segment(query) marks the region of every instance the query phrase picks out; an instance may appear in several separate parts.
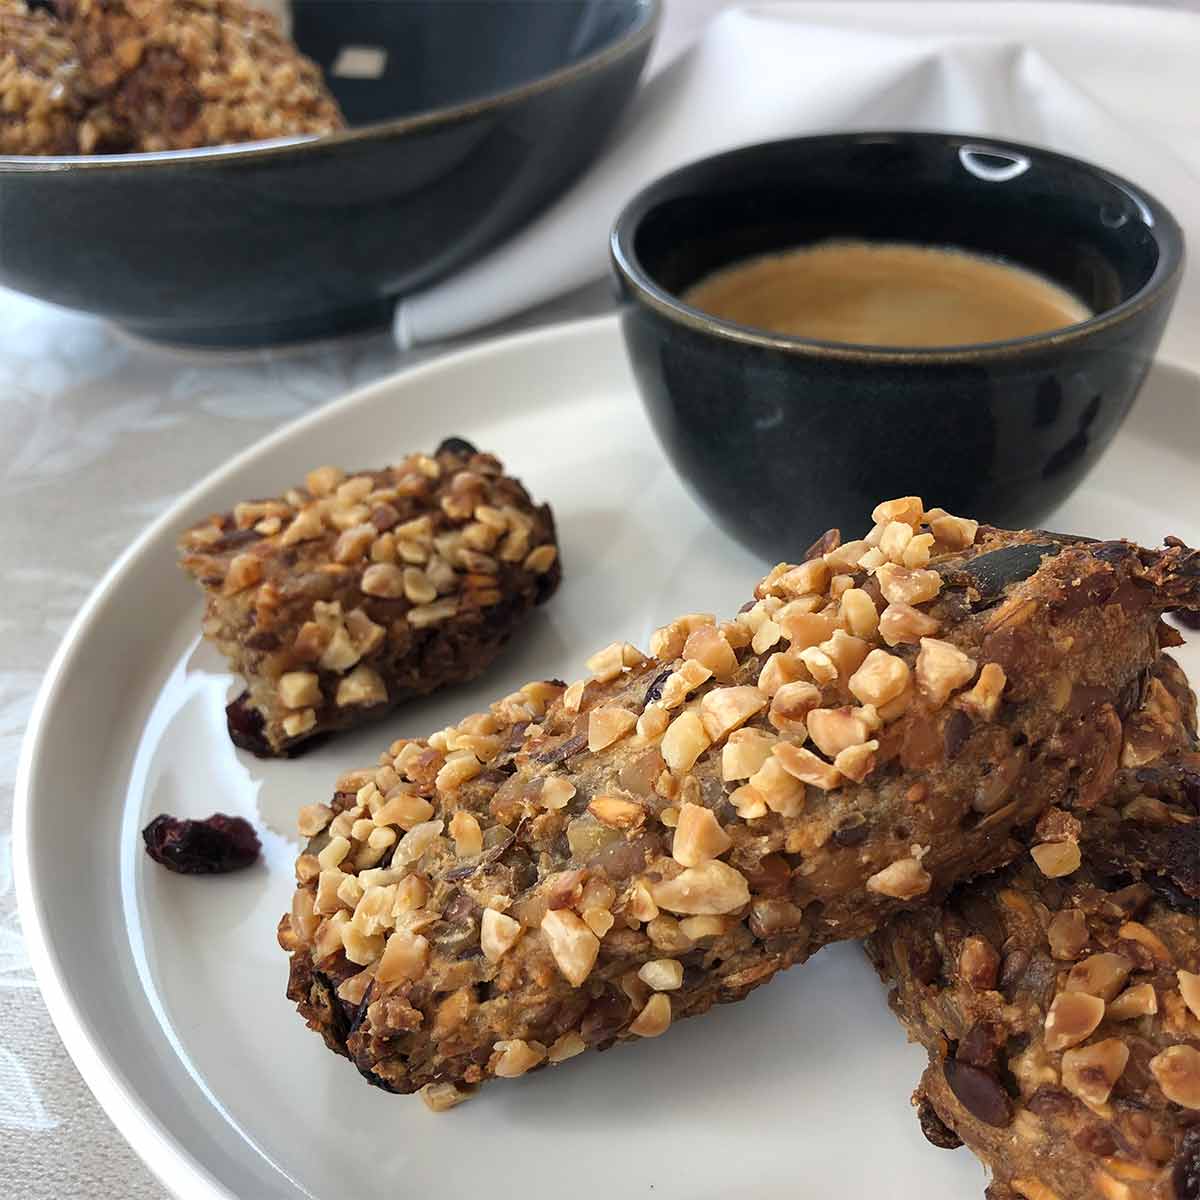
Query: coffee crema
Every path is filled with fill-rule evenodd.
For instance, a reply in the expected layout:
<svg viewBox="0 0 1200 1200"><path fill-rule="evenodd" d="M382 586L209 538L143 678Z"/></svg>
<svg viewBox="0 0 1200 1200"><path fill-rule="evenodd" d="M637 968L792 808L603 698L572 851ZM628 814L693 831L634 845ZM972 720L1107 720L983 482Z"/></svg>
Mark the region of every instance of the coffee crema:
<svg viewBox="0 0 1200 1200"><path fill-rule="evenodd" d="M1058 329L1084 321L1094 314L1067 290L1029 270L958 249L900 243L832 240L737 262L708 275L682 295L686 303L716 317L766 331L829 342L892 347L956 346L1001 341Z"/></svg>

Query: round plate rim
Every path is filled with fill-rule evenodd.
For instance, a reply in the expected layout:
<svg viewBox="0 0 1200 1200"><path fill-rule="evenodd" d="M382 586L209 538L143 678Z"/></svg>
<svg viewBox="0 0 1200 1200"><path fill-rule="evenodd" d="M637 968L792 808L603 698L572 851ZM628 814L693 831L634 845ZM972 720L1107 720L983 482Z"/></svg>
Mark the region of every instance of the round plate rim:
<svg viewBox="0 0 1200 1200"><path fill-rule="evenodd" d="M96 618L96 614L146 548L166 531L179 526L183 515L206 493L219 486L246 464L306 430L398 388L419 387L422 381L442 373L451 373L472 362L497 356L535 353L573 339L616 339L618 314L606 313L494 337L399 370L336 398L258 440L189 487L127 547L97 583L67 629L40 684L23 739L15 779L12 830L12 863L19 918L37 984L60 1039L91 1092L122 1136L167 1191L183 1200L241 1200L211 1175L190 1150L169 1133L124 1080L119 1066L93 1035L78 1006L42 915L29 818L34 796L36 771L45 753L43 741L47 716L59 695L74 655Z"/></svg>

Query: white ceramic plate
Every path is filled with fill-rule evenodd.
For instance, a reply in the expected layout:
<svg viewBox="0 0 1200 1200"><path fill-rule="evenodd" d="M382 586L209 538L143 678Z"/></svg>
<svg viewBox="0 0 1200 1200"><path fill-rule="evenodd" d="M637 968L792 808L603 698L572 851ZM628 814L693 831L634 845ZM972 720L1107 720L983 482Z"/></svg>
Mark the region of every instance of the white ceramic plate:
<svg viewBox="0 0 1200 1200"><path fill-rule="evenodd" d="M480 1098L448 1115L433 1116L418 1099L374 1091L303 1026L284 997L287 964L273 934L292 892L293 816L300 804L327 799L338 771L370 762L391 736L431 732L532 677L576 677L587 653L619 637L644 644L652 627L689 608L734 612L762 567L714 528L686 496L657 447L634 391L613 317L516 336L410 371L333 404L253 448L185 497L119 561L79 615L51 668L34 712L18 778L15 841L23 927L55 1022L76 1063L115 1123L166 1185L181 1197L295 1198L463 1196L494 1188L532 1200L621 1196L842 1198L872 1195L907 1200L979 1196L983 1175L966 1151L943 1153L925 1145L907 1101L924 1057L902 1037L858 948L835 947L744 1001L679 1026L655 1042L582 1057L561 1069L485 1089ZM432 444L459 433L500 454L537 496L553 500L563 541L566 582L482 682L399 711L380 726L337 740L296 762L262 763L230 747L221 710L232 683L215 651L198 644L199 596L174 565L174 536L185 524L248 495L273 494L322 461L368 466ZM1110 454L1051 525L1061 529L1156 542L1165 532L1200 540L1195 464L1200 458L1200 382L1184 370L1159 366ZM228 878L171 876L144 858L138 831L156 812L205 817L216 809L247 816L263 834L266 865ZM817 534L797 513L797 550Z"/></svg>

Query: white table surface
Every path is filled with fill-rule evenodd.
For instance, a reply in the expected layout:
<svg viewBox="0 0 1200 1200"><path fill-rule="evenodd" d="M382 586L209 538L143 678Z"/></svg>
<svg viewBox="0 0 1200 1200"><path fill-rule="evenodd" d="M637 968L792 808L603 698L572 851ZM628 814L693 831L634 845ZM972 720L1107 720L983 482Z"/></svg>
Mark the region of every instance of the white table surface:
<svg viewBox="0 0 1200 1200"><path fill-rule="evenodd" d="M296 349L227 355L174 353L133 342L104 323L0 290L0 616L0 1196L34 1200L161 1200L166 1195L100 1111L61 1045L39 995L23 945L11 883L9 849L13 786L20 741L42 673L75 611L116 556L175 496L247 445L279 426L344 392L452 345L401 354L384 332ZM598 284L513 320L485 335L602 311L610 304L607 284ZM660 54L672 49L725 0L670 0ZM1200 9L1200 0L1177 0L1171 7Z"/></svg>

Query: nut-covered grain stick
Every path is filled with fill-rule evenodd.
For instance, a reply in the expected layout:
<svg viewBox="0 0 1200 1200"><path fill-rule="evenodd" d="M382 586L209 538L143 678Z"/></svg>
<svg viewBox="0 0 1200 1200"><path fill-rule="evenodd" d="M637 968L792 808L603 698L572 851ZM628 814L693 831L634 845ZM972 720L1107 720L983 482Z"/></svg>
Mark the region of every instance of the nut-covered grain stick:
<svg viewBox="0 0 1200 1200"><path fill-rule="evenodd" d="M1082 824L1082 867L1067 876L1049 879L1028 859L955 890L943 906L902 915L872 936L867 949L892 990L891 1003L913 1039L927 1047L931 1061L915 1097L923 1129L936 1146L968 1145L992 1171L989 1200L1192 1200L1200 1194L1200 756L1194 750L1194 702L1177 667L1164 657L1142 711L1126 724L1122 768L1112 791Z"/></svg>
<svg viewBox="0 0 1200 1200"><path fill-rule="evenodd" d="M331 804L304 811L300 831L313 840L297 862L298 889L279 936L292 955L291 994L310 1023L376 1085L406 1093L430 1084L433 1104L453 1103L461 1085L515 1075L621 1039L661 1035L674 1021L739 997L830 941L863 936L888 917L1012 856L1014 830L1034 838L1033 852L1046 873L1065 873L1078 864L1071 823L1106 794L1119 764L1122 725L1171 631L1158 618L1164 607L1198 604L1194 555L1179 545L1159 552L980 527L908 498L879 505L868 538L844 544L830 534L803 564L773 569L735 620L689 613L653 635L650 658L626 643L608 646L588 660L589 677L572 684L536 683L425 741L396 741L374 769L345 775Z"/></svg>
<svg viewBox="0 0 1200 1200"><path fill-rule="evenodd" d="M523 619L558 587L560 568L550 507L534 505L518 481L503 474L500 461L453 437L431 456L417 453L388 469L347 474L334 467L310 471L303 486L272 499L243 502L189 530L181 539L181 564L208 593L203 628L246 682L247 690L228 709L230 735L237 744L261 754L288 754L314 736L360 723L409 698L475 677L484 671Z"/></svg>

